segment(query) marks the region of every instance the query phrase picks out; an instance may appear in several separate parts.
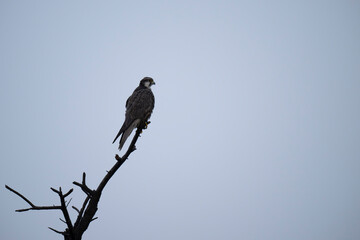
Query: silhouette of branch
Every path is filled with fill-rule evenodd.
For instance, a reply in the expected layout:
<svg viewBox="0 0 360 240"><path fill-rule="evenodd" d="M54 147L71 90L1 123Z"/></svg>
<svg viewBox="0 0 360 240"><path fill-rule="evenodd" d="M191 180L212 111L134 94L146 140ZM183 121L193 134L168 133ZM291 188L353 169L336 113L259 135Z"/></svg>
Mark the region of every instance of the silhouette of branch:
<svg viewBox="0 0 360 240"><path fill-rule="evenodd" d="M59 190L57 190L53 188L50 189L55 192L59 195L59 196L61 204L61 209L65 219L66 224L67 224L70 235L73 235L73 227L69 214L67 210L67 207L65 201L65 197L69 196L72 193L73 189L71 189L65 194L62 193L62 190L60 186Z"/></svg>
<svg viewBox="0 0 360 240"><path fill-rule="evenodd" d="M146 129L147 125L144 121L137 129L135 134L125 154L121 158L117 153L115 156L116 162L110 170L109 170L95 190L91 190L86 184L86 173L84 172L82 176L82 181L81 183L74 181L73 184L81 188L81 190L87 195L80 210L74 206L71 207L79 214L73 226L67 208L72 199L66 204L65 198L69 196L74 189L70 189L67 193L63 194L61 187L58 189L50 188L53 192L57 193L60 199L60 205L56 206L37 206L24 196L18 192L6 185L5 186L6 188L21 198L31 206L30 208L16 210L16 212L22 212L30 210L61 210L64 216L64 220L60 218L61 221L67 224L67 228L62 232L49 227L49 229L59 234L63 235L65 240L81 240L83 234L87 229L91 222L98 218L94 217L98 209L98 204L103 190L110 179L128 158L131 153L136 150L135 145L143 129Z"/></svg>
<svg viewBox="0 0 360 240"><path fill-rule="evenodd" d="M65 235L65 232L62 232L54 229L50 227L48 227L49 229L59 234L64 235Z"/></svg>
<svg viewBox="0 0 360 240"><path fill-rule="evenodd" d="M115 158L117 161L111 169L107 173L95 191L93 191L90 200L82 217L78 218L75 224L79 233L83 234L86 230L91 222L94 218L94 216L97 211L97 206L101 196L103 190L108 182L115 173L120 167L127 159L132 152L136 150L135 145L143 129L145 129L145 123L138 127L134 136L129 146L127 151L121 158L116 154ZM84 203L83 207L86 205Z"/></svg>
<svg viewBox="0 0 360 240"><path fill-rule="evenodd" d="M80 214L80 210L74 206L71 207L75 210L76 210L77 213Z"/></svg>
<svg viewBox="0 0 360 240"><path fill-rule="evenodd" d="M30 205L32 207L28 208L15 210L17 212L23 212L31 210L60 210L61 208L61 206L37 206L34 204L24 196L10 187L6 185L5 184L6 189L7 189L14 193L20 197Z"/></svg>
<svg viewBox="0 0 360 240"><path fill-rule="evenodd" d="M94 191L89 188L86 184L86 173L84 172L83 174L82 183L79 183L75 181L74 180L73 184L80 187L84 192L86 194L90 197L93 195Z"/></svg>
<svg viewBox="0 0 360 240"><path fill-rule="evenodd" d="M84 212L86 205L87 207L88 202L90 199L90 198L88 195L87 198L84 200L83 205L81 209L82 210L79 210L75 207L73 206L74 209L78 212L78 216L76 221L74 225L76 227L77 227L80 221L83 216L83 212Z"/></svg>
<svg viewBox="0 0 360 240"><path fill-rule="evenodd" d="M66 194L63 194L62 191L61 186L58 191L57 189L51 188L52 191L58 194L60 199L61 205L59 206L37 206L34 204L24 196L10 187L6 185L5 186L6 188L20 197L28 203L31 207L29 208L16 210L16 212L22 212L30 210L61 210L64 216L65 220L61 220L66 223L68 228L65 232L61 232L49 227L49 229L53 230L53 231L63 235L65 236L68 230L71 235L73 235L73 227L68 213L67 208L65 201L65 198L71 194L73 190L74 189L70 189Z"/></svg>

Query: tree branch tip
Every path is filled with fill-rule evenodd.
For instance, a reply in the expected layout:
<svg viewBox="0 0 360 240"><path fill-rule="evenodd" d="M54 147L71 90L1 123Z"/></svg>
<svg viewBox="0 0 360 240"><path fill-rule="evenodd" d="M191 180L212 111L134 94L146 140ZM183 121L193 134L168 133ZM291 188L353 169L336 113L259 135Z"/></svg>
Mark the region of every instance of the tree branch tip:
<svg viewBox="0 0 360 240"><path fill-rule="evenodd" d="M83 185L75 181L72 183L77 186L82 187Z"/></svg>
<svg viewBox="0 0 360 240"><path fill-rule="evenodd" d="M21 198L28 203L31 207L35 207L35 205L29 200L24 196L18 192L6 185L5 185L7 189L15 194Z"/></svg>
<svg viewBox="0 0 360 240"><path fill-rule="evenodd" d="M72 206L73 209L79 214L80 214L80 210L74 206Z"/></svg>
<svg viewBox="0 0 360 240"><path fill-rule="evenodd" d="M117 161L121 161L123 159L117 154L116 153L115 158Z"/></svg>
<svg viewBox="0 0 360 240"><path fill-rule="evenodd" d="M66 207L68 207L68 206L71 202L72 201L72 197L66 204Z"/></svg>
<svg viewBox="0 0 360 240"><path fill-rule="evenodd" d="M85 184L86 180L86 173L84 171L82 178L82 183Z"/></svg>
<svg viewBox="0 0 360 240"><path fill-rule="evenodd" d="M5 185L5 188L15 193L15 190L10 187L7 185Z"/></svg>
<svg viewBox="0 0 360 240"><path fill-rule="evenodd" d="M26 208L28 209L18 209L14 211L16 212L24 212L32 209L30 208Z"/></svg>
<svg viewBox="0 0 360 240"><path fill-rule="evenodd" d="M58 194L60 194L60 192L54 188L50 187L50 189L54 192Z"/></svg>
<svg viewBox="0 0 360 240"><path fill-rule="evenodd" d="M65 235L65 232L62 232L57 230L50 227L48 227L49 229L59 234L64 235Z"/></svg>
<svg viewBox="0 0 360 240"><path fill-rule="evenodd" d="M62 196L65 198L70 195L73 191L73 188L71 188L67 193Z"/></svg>

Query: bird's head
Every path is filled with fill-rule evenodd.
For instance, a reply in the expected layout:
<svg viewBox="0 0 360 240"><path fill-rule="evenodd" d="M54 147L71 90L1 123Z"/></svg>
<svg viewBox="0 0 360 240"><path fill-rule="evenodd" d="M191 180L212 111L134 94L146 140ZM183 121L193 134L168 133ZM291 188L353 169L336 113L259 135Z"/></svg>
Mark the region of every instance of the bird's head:
<svg viewBox="0 0 360 240"><path fill-rule="evenodd" d="M140 82L140 86L143 86L149 88L153 85L155 85L155 84L154 80L150 77L144 77Z"/></svg>

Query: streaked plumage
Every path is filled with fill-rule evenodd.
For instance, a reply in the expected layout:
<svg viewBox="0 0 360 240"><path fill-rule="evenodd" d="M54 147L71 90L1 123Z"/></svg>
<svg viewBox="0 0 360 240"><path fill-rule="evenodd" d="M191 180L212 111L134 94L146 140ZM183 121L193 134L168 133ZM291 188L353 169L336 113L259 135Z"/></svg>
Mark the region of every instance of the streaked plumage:
<svg viewBox="0 0 360 240"><path fill-rule="evenodd" d="M146 77L141 80L139 85L134 91L132 95L127 99L126 103L126 107L125 120L121 128L118 133L113 142L114 143L121 134L121 137L119 143L119 149L120 151L125 142L130 135L134 128L138 127L139 123L147 121L150 117L153 110L155 101L154 96L151 90L151 86L155 84L152 78Z"/></svg>

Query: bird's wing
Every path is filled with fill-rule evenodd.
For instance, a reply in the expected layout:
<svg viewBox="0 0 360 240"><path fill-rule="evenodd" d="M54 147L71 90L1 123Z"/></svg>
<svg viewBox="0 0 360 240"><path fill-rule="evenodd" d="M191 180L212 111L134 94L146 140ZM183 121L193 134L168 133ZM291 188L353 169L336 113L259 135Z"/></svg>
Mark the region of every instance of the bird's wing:
<svg viewBox="0 0 360 240"><path fill-rule="evenodd" d="M121 134L123 134L120 140L120 145L125 142L127 138L131 133L133 128L137 127L140 122L141 120L145 120L146 116L145 116L144 112L150 108L152 113L153 106L152 102L154 97L150 89L135 89L132 95L127 99L126 103L126 107L125 120L123 124L118 133L113 141L113 144ZM136 121L139 119L140 121ZM126 132L127 134L123 133ZM152 109L151 107L152 104Z"/></svg>
<svg viewBox="0 0 360 240"><path fill-rule="evenodd" d="M142 121L146 121L150 116L153 110L154 106L154 96L151 90L149 89L141 89L143 90L139 90L139 94L137 96L136 101L133 102L131 106L128 107L133 111L128 111L129 113L130 118L135 119L141 119Z"/></svg>
<svg viewBox="0 0 360 240"><path fill-rule="evenodd" d="M118 133L114 139L112 143L114 143L117 139L125 130L128 127L130 119L128 118L127 113L130 105L131 107L133 103L136 98L135 96L137 95L136 92L137 89L135 89L135 90L131 96L129 96L126 102L126 106L125 104L126 109L125 120L123 124Z"/></svg>
<svg viewBox="0 0 360 240"><path fill-rule="evenodd" d="M140 122L140 119L136 119L123 133L120 139L119 146L119 150L121 150L124 144L127 139L131 134L134 128L136 128Z"/></svg>

